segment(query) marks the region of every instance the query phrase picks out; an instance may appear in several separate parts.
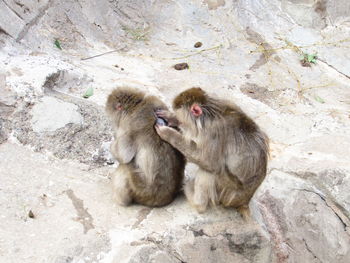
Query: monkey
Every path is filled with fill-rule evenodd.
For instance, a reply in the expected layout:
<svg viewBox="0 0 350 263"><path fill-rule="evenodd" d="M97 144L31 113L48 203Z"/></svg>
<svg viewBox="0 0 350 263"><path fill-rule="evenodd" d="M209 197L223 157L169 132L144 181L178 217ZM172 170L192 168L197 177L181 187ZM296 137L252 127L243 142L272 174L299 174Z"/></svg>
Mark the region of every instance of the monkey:
<svg viewBox="0 0 350 263"><path fill-rule="evenodd" d="M117 169L111 174L113 190L116 202L120 205L125 206L135 203L152 207L158 207L166 205L173 201L176 195L181 189L186 161L183 155L169 144L161 139L156 132L154 124L172 126L172 123L156 116L156 111L163 110L168 110L166 106L161 100L154 96L147 95L141 91L126 87L114 89L107 99L106 106L107 114L111 120L114 135L114 139L111 144L111 152L114 157L119 163Z"/></svg>
<svg viewBox="0 0 350 263"><path fill-rule="evenodd" d="M246 115L238 106L230 102L210 96L200 88L190 88L177 95L173 101L174 113L162 110L157 112L157 116L170 120L177 119L180 131L175 130L170 127L156 125L156 130L162 139L168 142L185 156L188 162L195 163L199 168L195 177L185 182L184 191L186 197L199 213L205 212L209 205L217 206L232 207L237 209L245 219L249 218L249 201L266 176L268 158L269 154L269 143L266 135L251 118Z"/></svg>

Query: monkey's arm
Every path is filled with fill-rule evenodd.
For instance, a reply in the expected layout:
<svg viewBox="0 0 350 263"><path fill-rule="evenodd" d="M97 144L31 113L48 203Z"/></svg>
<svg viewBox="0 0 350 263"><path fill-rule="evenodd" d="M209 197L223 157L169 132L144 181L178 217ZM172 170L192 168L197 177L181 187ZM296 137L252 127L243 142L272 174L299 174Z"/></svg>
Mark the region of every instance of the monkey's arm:
<svg viewBox="0 0 350 263"><path fill-rule="evenodd" d="M111 151L112 155L116 158L118 162L124 164L128 163L132 160L136 153L137 148L135 144L132 139L128 136L126 135L125 135L117 137L112 143L111 146Z"/></svg>
<svg viewBox="0 0 350 263"><path fill-rule="evenodd" d="M215 172L213 168L214 168L210 160L201 160L201 152L198 148L195 142L192 141L188 143L184 138L181 133L174 129L166 126L160 126L156 125L155 127L158 134L161 138L169 143L178 150L185 156L188 161L196 164L203 169L209 172Z"/></svg>

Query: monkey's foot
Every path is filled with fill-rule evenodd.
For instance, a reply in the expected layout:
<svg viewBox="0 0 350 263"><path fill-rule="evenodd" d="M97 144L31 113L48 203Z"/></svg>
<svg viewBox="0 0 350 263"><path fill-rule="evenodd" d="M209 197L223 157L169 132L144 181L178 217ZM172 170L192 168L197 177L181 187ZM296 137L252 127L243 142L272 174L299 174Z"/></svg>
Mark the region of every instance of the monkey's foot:
<svg viewBox="0 0 350 263"><path fill-rule="evenodd" d="M204 199L206 198L201 198L203 199L195 200L197 199L190 201L190 202L195 209L196 209L198 213L203 213L207 210L208 204L207 200ZM195 196L196 198L196 195Z"/></svg>
<svg viewBox="0 0 350 263"><path fill-rule="evenodd" d="M124 193L116 192L114 195L114 199L117 204L121 206L129 206L132 202L132 198L129 193L125 193L124 191Z"/></svg>
<svg viewBox="0 0 350 263"><path fill-rule="evenodd" d="M193 205L195 209L196 209L198 213L203 213L207 210L207 206L205 205L194 205L196 204Z"/></svg>

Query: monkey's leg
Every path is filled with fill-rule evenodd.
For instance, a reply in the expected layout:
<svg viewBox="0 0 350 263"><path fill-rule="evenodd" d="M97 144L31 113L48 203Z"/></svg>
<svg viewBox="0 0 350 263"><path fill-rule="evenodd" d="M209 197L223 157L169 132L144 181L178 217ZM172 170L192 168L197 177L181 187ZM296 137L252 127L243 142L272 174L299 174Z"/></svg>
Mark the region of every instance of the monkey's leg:
<svg viewBox="0 0 350 263"><path fill-rule="evenodd" d="M194 188L195 178L193 178L189 179L189 180L185 182L184 189L184 193L187 199L191 204L192 206L193 204L194 192Z"/></svg>
<svg viewBox="0 0 350 263"><path fill-rule="evenodd" d="M201 213L205 211L210 203L214 206L218 204L218 201L216 188L215 175L214 175L203 170L199 169L197 174L195 178L194 185L193 200L192 202L195 207L199 213Z"/></svg>
<svg viewBox="0 0 350 263"><path fill-rule="evenodd" d="M226 187L231 184L228 183L230 182L225 182L225 180L222 180L222 184L218 187L221 189L220 194L220 202L223 206L227 208L231 207L236 208L239 213L241 216L245 221L249 221L250 220L250 216L249 201L251 197L251 195L249 191L248 190L244 191L232 186L230 187Z"/></svg>
<svg viewBox="0 0 350 263"><path fill-rule="evenodd" d="M112 177L112 186L113 188L115 201L120 205L125 206L129 205L132 201L132 195L129 183L129 179L131 175L132 172L128 166L128 165L124 164L120 164L117 169L113 172Z"/></svg>

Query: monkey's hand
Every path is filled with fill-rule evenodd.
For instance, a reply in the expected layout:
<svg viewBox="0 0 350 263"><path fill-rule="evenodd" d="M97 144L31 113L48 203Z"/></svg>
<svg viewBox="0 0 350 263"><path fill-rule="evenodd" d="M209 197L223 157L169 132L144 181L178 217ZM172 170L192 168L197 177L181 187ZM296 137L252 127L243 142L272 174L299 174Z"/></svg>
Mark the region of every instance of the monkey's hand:
<svg viewBox="0 0 350 263"><path fill-rule="evenodd" d="M161 109L155 111L157 117L161 118L166 120L168 124L168 126L173 127L178 127L179 123L175 115L169 111Z"/></svg>
<svg viewBox="0 0 350 263"><path fill-rule="evenodd" d="M159 136L164 140L175 146L174 143L175 145L176 140L182 140L182 136L181 133L174 129L166 126L155 125L155 128Z"/></svg>
<svg viewBox="0 0 350 263"><path fill-rule="evenodd" d="M181 133L174 129L167 126L156 125L155 128L158 134L162 139L170 144L184 155L188 161L196 164L206 171L212 172L213 168L211 164L208 160L203 160L201 157L201 152L194 141L187 142L184 138Z"/></svg>
<svg viewBox="0 0 350 263"><path fill-rule="evenodd" d="M162 139L170 144L175 148L181 152L188 160L192 162L197 163L197 160L193 157L198 156L196 144L192 141L190 142L192 143L187 143L183 136L180 132L175 129L166 126L162 126L156 125L155 128L158 134Z"/></svg>

